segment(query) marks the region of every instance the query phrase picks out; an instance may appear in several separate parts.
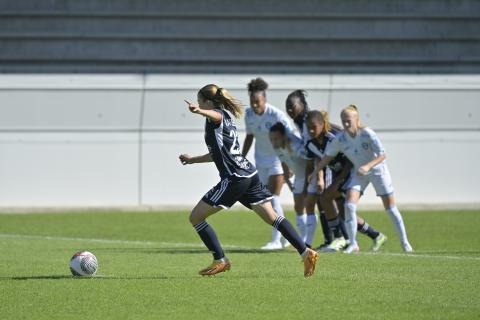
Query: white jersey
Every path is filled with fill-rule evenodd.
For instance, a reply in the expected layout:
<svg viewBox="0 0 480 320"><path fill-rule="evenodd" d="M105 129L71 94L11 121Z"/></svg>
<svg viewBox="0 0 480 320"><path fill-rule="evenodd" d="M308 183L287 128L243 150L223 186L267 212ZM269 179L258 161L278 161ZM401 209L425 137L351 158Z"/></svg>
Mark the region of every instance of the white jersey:
<svg viewBox="0 0 480 320"><path fill-rule="evenodd" d="M342 152L353 164L355 172L362 166L385 153L383 146L374 131L369 128L361 128L353 138L345 131L340 132L335 138L327 147L326 154L333 157ZM386 165L385 160L373 167L370 173L377 173L382 172Z"/></svg>
<svg viewBox="0 0 480 320"><path fill-rule="evenodd" d="M308 112L307 111L309 110L306 110L302 121L300 122L302 123L298 123L294 121L296 127L299 132L304 144L305 147L307 143L311 138L306 124L307 120L306 122Z"/></svg>
<svg viewBox="0 0 480 320"><path fill-rule="evenodd" d="M296 177L303 177L305 174L307 161L307 157L305 149L303 143L302 139L295 135L289 135L290 144L288 148L283 149L283 148L274 149L279 159L287 165L293 172Z"/></svg>
<svg viewBox="0 0 480 320"><path fill-rule="evenodd" d="M261 115L257 115L251 108L247 108L245 114L246 134L252 134L255 138L255 162L257 167L269 167L279 162L278 158L271 144L269 137L269 133L270 129L275 123L280 122L284 124L287 134L294 132L293 127L286 115L275 107L267 103L264 113Z"/></svg>

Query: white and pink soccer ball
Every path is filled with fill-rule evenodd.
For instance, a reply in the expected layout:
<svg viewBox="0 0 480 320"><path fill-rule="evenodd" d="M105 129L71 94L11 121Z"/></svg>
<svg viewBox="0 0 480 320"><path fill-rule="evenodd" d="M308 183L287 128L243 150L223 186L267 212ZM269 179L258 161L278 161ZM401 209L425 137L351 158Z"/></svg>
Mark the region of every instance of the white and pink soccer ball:
<svg viewBox="0 0 480 320"><path fill-rule="evenodd" d="M74 254L70 260L70 270L74 276L82 276L87 277L95 275L98 269L98 262L96 257L91 252L85 251L81 251Z"/></svg>

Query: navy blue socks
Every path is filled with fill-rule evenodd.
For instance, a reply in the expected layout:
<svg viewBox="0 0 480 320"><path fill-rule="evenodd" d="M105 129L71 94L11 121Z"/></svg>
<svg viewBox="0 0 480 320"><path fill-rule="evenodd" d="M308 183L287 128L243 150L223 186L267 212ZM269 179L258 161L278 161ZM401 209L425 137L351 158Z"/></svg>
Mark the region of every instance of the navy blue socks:
<svg viewBox="0 0 480 320"><path fill-rule="evenodd" d="M219 241L213 228L205 221L204 221L194 226L195 229L199 235L201 239L211 253L212 253L215 260L221 260L225 255Z"/></svg>

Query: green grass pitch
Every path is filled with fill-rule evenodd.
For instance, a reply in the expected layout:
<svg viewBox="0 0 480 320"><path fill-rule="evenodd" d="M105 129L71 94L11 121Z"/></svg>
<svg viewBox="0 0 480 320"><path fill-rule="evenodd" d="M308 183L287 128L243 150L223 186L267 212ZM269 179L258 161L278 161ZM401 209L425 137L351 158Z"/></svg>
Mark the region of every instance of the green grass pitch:
<svg viewBox="0 0 480 320"><path fill-rule="evenodd" d="M480 211L403 212L410 239L415 251L412 255L403 254L388 216L380 212L361 212L369 223L389 237L387 244L379 254L369 254L371 240L359 234L361 253L357 255L321 254L315 275L307 280L303 276L303 265L294 249L278 252L262 252L256 249L269 240L271 229L250 211L223 211L210 219L232 262L232 271L212 277L201 278L196 272L211 262L211 256L202 246L193 228L188 224L188 212L128 213L70 213L0 214L0 319L9 319L343 319L480 319ZM69 259L78 250L90 250L99 260L98 276L88 279L71 277L68 265ZM316 245L322 241L321 233L317 231ZM287 216L294 221L290 211Z"/></svg>

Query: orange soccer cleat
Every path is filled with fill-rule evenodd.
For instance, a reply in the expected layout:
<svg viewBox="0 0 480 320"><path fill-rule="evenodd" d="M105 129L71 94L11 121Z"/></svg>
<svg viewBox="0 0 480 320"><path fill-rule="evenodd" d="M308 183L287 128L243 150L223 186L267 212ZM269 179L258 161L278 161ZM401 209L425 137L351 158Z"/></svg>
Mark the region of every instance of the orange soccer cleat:
<svg viewBox="0 0 480 320"><path fill-rule="evenodd" d="M309 248L307 248L305 253L304 256L304 275L305 277L309 277L313 275L315 270L316 263L318 259L319 255L317 252Z"/></svg>
<svg viewBox="0 0 480 320"><path fill-rule="evenodd" d="M230 261L224 257L223 261L216 261L214 260L211 265L206 268L199 271L199 274L203 276L212 276L217 274L223 272L229 271L231 267Z"/></svg>

